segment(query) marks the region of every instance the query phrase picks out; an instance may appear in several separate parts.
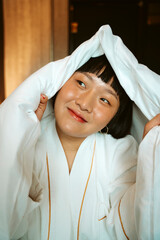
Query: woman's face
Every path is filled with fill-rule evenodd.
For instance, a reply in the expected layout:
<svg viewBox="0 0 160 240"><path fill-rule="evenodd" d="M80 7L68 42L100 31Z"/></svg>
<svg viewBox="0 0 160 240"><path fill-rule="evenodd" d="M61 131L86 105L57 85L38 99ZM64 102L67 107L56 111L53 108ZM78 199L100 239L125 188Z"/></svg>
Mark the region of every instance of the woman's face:
<svg viewBox="0 0 160 240"><path fill-rule="evenodd" d="M76 71L71 77L64 85L59 92L56 98L54 108L55 113L56 125L58 133L65 134L66 136L84 138L91 134L99 131L105 127L115 115L119 107L119 98L116 93L114 89L110 85L112 81L107 84L104 82L94 74L86 72L82 73Z"/></svg>

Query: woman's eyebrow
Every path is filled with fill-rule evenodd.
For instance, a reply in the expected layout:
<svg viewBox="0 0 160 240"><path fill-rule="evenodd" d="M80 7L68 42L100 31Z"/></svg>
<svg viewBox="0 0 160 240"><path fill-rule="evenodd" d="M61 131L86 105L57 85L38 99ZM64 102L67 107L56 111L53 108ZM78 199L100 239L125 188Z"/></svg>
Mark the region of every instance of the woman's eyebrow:
<svg viewBox="0 0 160 240"><path fill-rule="evenodd" d="M106 92L112 95L116 98L117 101L118 99L118 97L116 93L110 89L106 88ZM86 76L86 77L92 81L93 81L92 75L91 77L88 73L87 75L87 72L82 72L82 74Z"/></svg>
<svg viewBox="0 0 160 240"><path fill-rule="evenodd" d="M93 81L92 75L91 77L87 72L82 72L82 74L86 76L88 79Z"/></svg>
<svg viewBox="0 0 160 240"><path fill-rule="evenodd" d="M109 89L106 89L107 93L111 94L112 95L116 98L117 101L118 99L118 97L116 93Z"/></svg>

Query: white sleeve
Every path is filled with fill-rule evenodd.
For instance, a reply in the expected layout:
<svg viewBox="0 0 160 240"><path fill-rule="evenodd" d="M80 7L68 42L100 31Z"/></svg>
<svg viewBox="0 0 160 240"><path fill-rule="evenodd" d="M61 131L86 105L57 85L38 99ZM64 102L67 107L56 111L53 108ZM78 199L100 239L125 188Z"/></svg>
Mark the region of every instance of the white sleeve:
<svg viewBox="0 0 160 240"><path fill-rule="evenodd" d="M112 177L108 188L110 205L110 209L108 210L108 214L106 220L106 230L110 236L110 239L124 240L125 239L137 239L135 233L134 204L135 187L136 175L137 153L137 144L133 137L127 136L126 138L118 140L118 143L114 152L115 152L112 160L111 173L110 173Z"/></svg>
<svg viewBox="0 0 160 240"><path fill-rule="evenodd" d="M160 239L160 180L160 127L154 127L145 137L141 143L139 149L138 157L137 176L136 184L135 205L135 210L136 226L138 237L138 239L143 239L148 240L153 239L157 240Z"/></svg>
<svg viewBox="0 0 160 240"><path fill-rule="evenodd" d="M148 133L139 146L138 155L137 169L136 174L136 184L130 184L130 179L126 176L128 171L124 171L124 174L118 177L117 181L122 183L119 185L115 183L116 187L111 194L111 203L112 207L109 215L106 222L108 231L109 231L111 236L119 240L122 239L143 239L147 240L154 239L159 239L160 235L160 230L159 226L160 218L160 193L159 189L160 177L160 127L155 127ZM132 178L132 170L130 173L131 180ZM128 190L124 187L128 185Z"/></svg>
<svg viewBox="0 0 160 240"><path fill-rule="evenodd" d="M39 201L34 201L29 197L29 193L32 182L33 172L33 164L35 148L36 143L41 131L40 123L37 118L34 111L37 109L40 99L40 94L45 93L50 98L56 93L63 83L63 78L58 78L63 66L66 62L66 58L65 60L50 63L32 75L19 86L0 106L0 196L0 239L6 240L11 239L14 235L21 222L31 210L37 206ZM22 235L27 227L26 223L26 227L22 231Z"/></svg>

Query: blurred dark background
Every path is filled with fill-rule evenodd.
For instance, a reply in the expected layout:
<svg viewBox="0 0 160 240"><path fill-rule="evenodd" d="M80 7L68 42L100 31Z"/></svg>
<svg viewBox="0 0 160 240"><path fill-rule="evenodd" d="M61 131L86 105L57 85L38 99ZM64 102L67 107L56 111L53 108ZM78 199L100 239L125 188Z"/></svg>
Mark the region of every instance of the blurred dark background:
<svg viewBox="0 0 160 240"><path fill-rule="evenodd" d="M71 29L70 34L69 49L70 53L81 43L85 40L91 37L98 29L101 25L108 24L110 25L114 34L120 36L125 44L136 56L140 62L146 65L154 71L160 74L160 0L102 0L70 0L70 15Z"/></svg>
<svg viewBox="0 0 160 240"><path fill-rule="evenodd" d="M114 34L120 36L125 44L134 54L140 63L147 65L151 69L160 75L160 0L40 0L0 0L0 103L4 100L16 85L12 86L12 89L5 92L5 89L8 89L13 80L19 77L20 81L24 81L24 76L26 77L49 61L56 60L72 53L75 48L84 41L88 39L98 30L101 25L108 24L110 25ZM13 63L16 65L13 68L11 78L8 74L11 70ZM23 75L15 70L18 65L21 70ZM13 51L11 56L11 51L15 46L16 57ZM26 70L29 65L33 67ZM18 46L22 44L21 50ZM32 49L31 54L28 49ZM24 59L28 59L26 64ZM14 29L19 31L15 33ZM22 34L16 34L20 32ZM21 57L19 61L19 55ZM39 41L37 45L38 38ZM11 62L11 57L13 58Z"/></svg>

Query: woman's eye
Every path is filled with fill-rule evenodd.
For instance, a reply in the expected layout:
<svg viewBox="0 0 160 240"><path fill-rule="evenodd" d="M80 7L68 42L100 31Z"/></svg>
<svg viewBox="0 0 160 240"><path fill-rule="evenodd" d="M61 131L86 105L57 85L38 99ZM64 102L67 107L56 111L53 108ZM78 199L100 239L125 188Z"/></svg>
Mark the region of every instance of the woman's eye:
<svg viewBox="0 0 160 240"><path fill-rule="evenodd" d="M78 84L83 87L85 88L86 86L82 81L78 80L77 79Z"/></svg>
<svg viewBox="0 0 160 240"><path fill-rule="evenodd" d="M101 102L102 100L105 104L106 103L110 105L110 103L107 99L103 98L101 98Z"/></svg>

